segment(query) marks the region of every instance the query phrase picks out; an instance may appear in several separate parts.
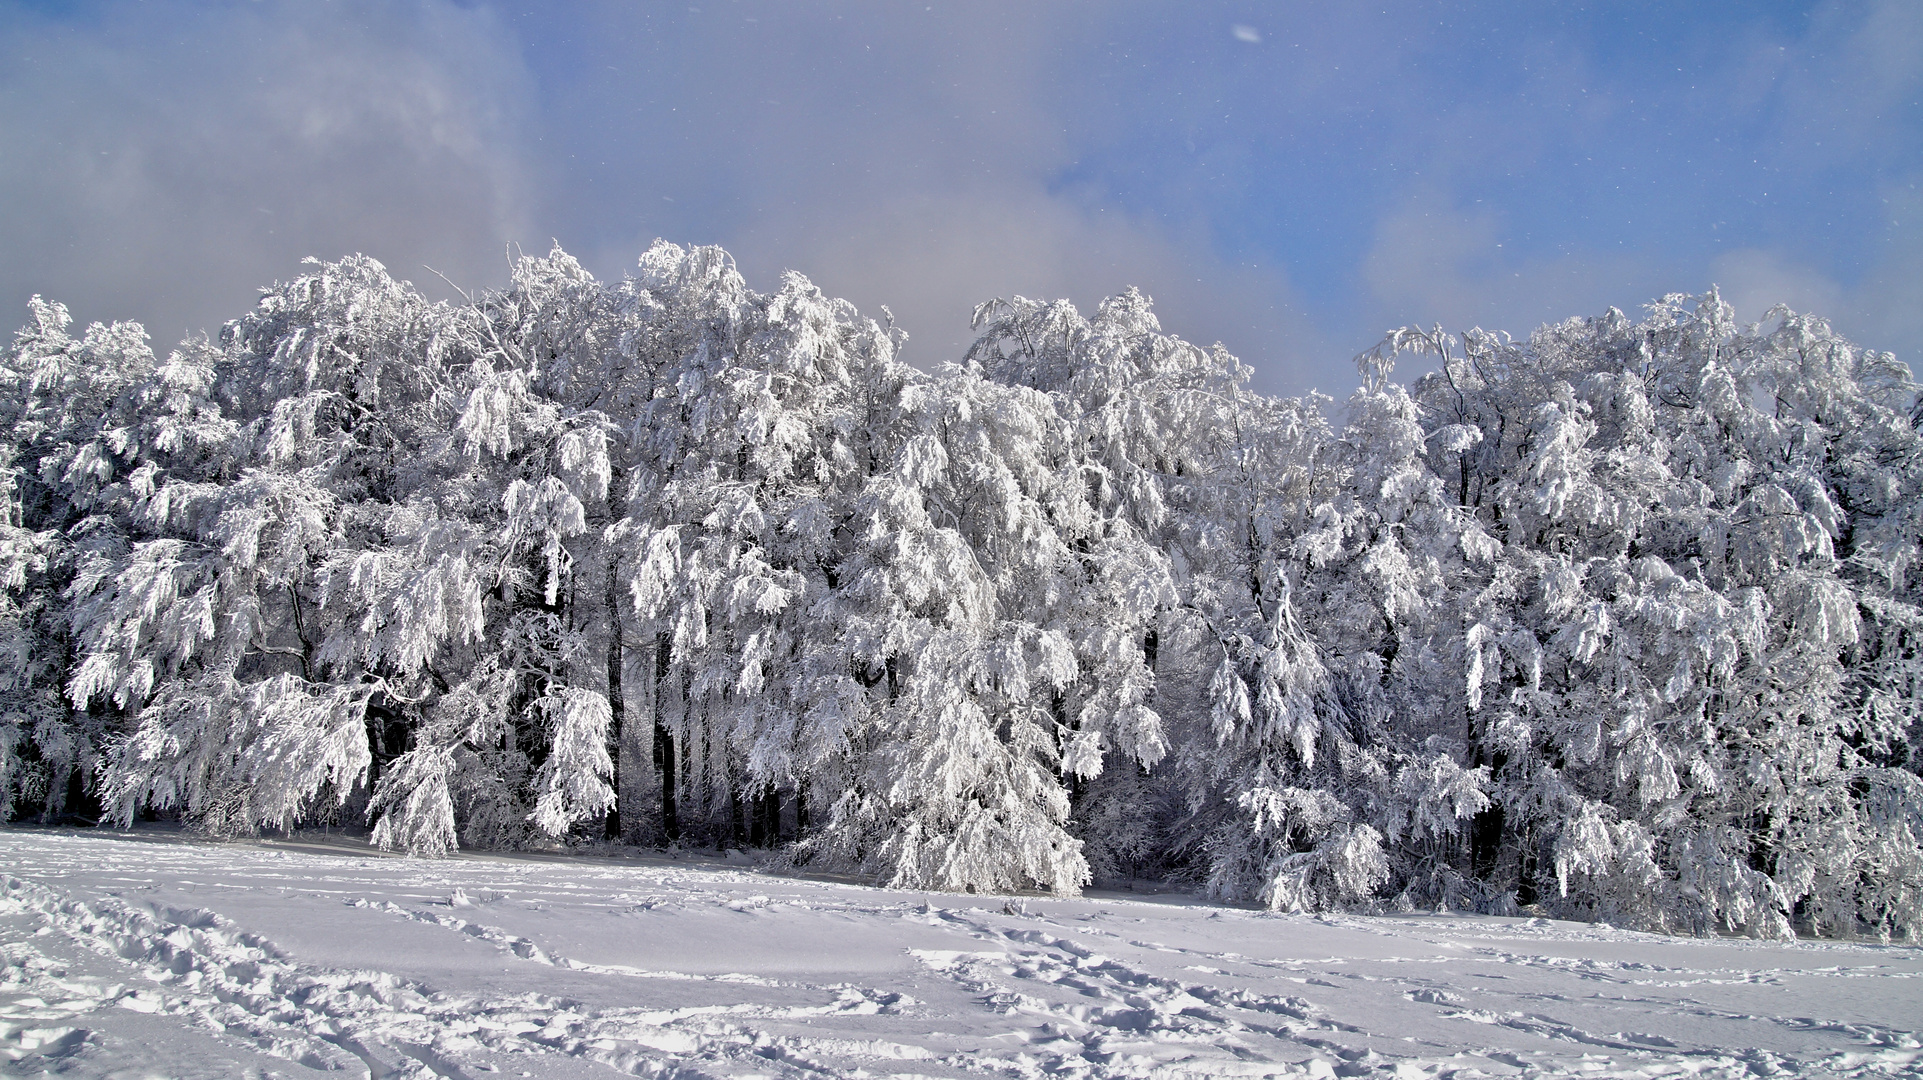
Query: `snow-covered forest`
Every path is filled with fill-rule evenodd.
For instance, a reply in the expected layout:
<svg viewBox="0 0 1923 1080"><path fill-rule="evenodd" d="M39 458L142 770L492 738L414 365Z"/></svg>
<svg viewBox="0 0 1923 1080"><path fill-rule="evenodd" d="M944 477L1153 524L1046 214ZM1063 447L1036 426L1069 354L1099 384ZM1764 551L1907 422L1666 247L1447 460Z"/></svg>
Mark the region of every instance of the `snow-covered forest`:
<svg viewBox="0 0 1923 1080"><path fill-rule="evenodd" d="M217 836L326 823L370 826L374 843L425 855L563 841L771 847L784 863L923 890L1075 892L1092 880L1170 876L1273 909L1536 911L1666 931L1923 935L1922 684L1923 411L1908 368L1785 309L1746 327L1714 293L1545 326L1527 338L1404 328L1358 358L1361 387L1345 401L1256 395L1235 357L1164 334L1139 292L1112 297L1092 313L1017 297L980 306L974 347L932 374L899 360L904 334L789 274L772 295L751 291L722 250L656 243L629 279L598 282L562 251L518 262L509 289L436 304L360 256L275 286L219 335L157 356L137 324L94 325L76 338L64 307L38 299L0 360L5 520L0 529L0 819L116 821L164 812ZM1403 354L1436 370L1406 386L1392 377Z"/></svg>

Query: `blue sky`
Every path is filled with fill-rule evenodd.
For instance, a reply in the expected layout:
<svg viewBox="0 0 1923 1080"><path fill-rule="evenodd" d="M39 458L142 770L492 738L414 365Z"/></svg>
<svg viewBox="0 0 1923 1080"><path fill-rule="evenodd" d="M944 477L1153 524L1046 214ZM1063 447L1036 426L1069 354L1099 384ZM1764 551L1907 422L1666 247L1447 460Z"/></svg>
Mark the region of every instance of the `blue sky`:
<svg viewBox="0 0 1923 1080"><path fill-rule="evenodd" d="M19 322L34 291L68 303L79 319L139 318L162 345L243 312L258 285L299 272L299 258L365 251L429 291L444 290L427 266L466 286L503 284L508 245L541 252L554 238L601 276L619 276L653 237L727 245L757 288L796 268L873 315L886 303L911 335L910 358L927 366L960 356L973 303L999 295L1066 296L1085 306L1132 283L1151 293L1168 329L1204 343L1221 340L1253 367L1265 391L1346 393L1356 379L1349 359L1391 327L1418 321L1511 330L1718 284L1748 319L1776 301L1827 315L1849 336L1915 363L1923 332L1923 11L1914 0L1806 4L1082 3L579 3L20 3L0 2L0 300Z"/></svg>

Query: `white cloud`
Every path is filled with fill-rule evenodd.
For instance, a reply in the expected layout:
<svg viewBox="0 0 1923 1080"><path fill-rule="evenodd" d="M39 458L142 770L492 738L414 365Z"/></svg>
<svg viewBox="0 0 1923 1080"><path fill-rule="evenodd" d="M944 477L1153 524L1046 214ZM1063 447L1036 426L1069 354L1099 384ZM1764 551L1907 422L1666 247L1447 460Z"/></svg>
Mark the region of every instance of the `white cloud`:
<svg viewBox="0 0 1923 1080"><path fill-rule="evenodd" d="M1263 389L1345 389L1353 379L1345 350L1332 376L1314 375L1313 363L1325 357L1284 273L1270 265L1237 264L1221 256L1204 226L1128 216L1099 193L1058 182L1076 164L1078 139L1068 129L1087 120L1067 110L1059 83L1063 49L1097 31L1076 8L1018 3L940 8L912 18L885 4L852 3L822 7L764 5L746 23L730 10L673 21L630 6L603 9L590 39L604 43L671 41L684 54L712 59L698 80L663 78L658 53L621 65L611 52L587 57L597 74L593 97L649 101L608 155L623 160L639 227L605 234L582 256L598 273L619 274L653 236L728 246L755 287L769 288L783 269L795 269L875 317L886 303L911 336L908 357L926 367L962 357L973 304L998 296L1067 297L1086 309L1132 284L1151 294L1166 329L1206 344L1219 339L1254 367Z"/></svg>
<svg viewBox="0 0 1923 1080"><path fill-rule="evenodd" d="M1710 276L1724 299L1735 309L1739 322L1759 321L1771 307L1781 304L1799 312L1818 315L1834 320L1845 314L1844 290L1833 280L1807 267L1797 265L1778 252L1756 249L1745 249L1721 254L1710 263Z"/></svg>
<svg viewBox="0 0 1923 1080"><path fill-rule="evenodd" d="M1888 236L1849 267L1786 246L1785 232L1732 240L1745 250L1720 253L1687 236L1654 236L1679 214L1634 220L1651 234L1600 237L1576 215L1627 213L1595 179L1642 115L1578 42L1551 35L1518 48L1533 110L1513 108L1517 95L1411 94L1436 38L1406 29L1412 9L1308 4L1262 16L1223 5L1188 14L1132 2L1104 9L998 0L964 8L843 0L825 4L637 5L608 0L521 19L460 0L226 5L108 0L83 23L10 9L0 32L0 252L0 327L32 291L69 302L81 319L139 317L165 342L242 312L260 284L298 272L298 257L365 251L434 292L425 262L467 286L500 283L505 243L541 250L554 235L599 272L618 276L652 237L729 246L759 288L792 266L872 313L889 303L925 364L960 355L971 304L996 295L1068 296L1083 306L1132 283L1153 294L1166 327L1204 343L1221 337L1275 390L1352 385L1348 357L1389 326L1429 321L1527 331L1542 322L1720 282L1733 298L1831 309L1845 333L1898 351L1923 341L1923 220L1914 187L1887 183ZM1750 30L1731 69L1762 74L1716 99L1791 145L1825 122L1824 147L1911 146L1891 136L1923 70L1914 4L1828 4L1810 21L1809 46ZM1513 219L1475 202L1496 162L1519 182L1573 150L1597 152L1563 218L1545 219L1542 200L1513 201ZM1272 169L1277 145L1324 155L1341 184ZM1281 259L1318 267L1313 319ZM1540 240L1524 255L1509 238L1530 231Z"/></svg>
<svg viewBox="0 0 1923 1080"><path fill-rule="evenodd" d="M1505 247L1503 221L1493 210L1457 207L1438 191L1421 188L1379 219L1373 242L1362 263L1362 276L1369 291L1368 309L1379 317L1385 330L1393 326L1441 322L1451 330L1479 326L1523 336L1544 322L1597 313L1612 305L1632 310L1666 290L1660 266L1640 256L1560 255L1546 257L1515 253Z"/></svg>
<svg viewBox="0 0 1923 1080"><path fill-rule="evenodd" d="M1885 227L1874 262L1850 295L1847 316L1838 327L1858 338L1863 345L1897 352L1898 356L1923 373L1923 173L1902 182L1884 185Z"/></svg>
<svg viewBox="0 0 1923 1080"><path fill-rule="evenodd" d="M1923 196L1912 187L1891 187L1887 194L1890 224L1883 252L1858 281L1845 283L1776 249L1743 248L1700 260L1674 257L1664 262L1653 255L1561 255L1549 258L1509 255L1503 244L1502 219L1493 212L1457 207L1431 190L1413 195L1381 219L1362 269L1372 307L1384 327L1440 322L1453 331L1476 325L1523 336L1546 321L1595 314L1612 304L1634 315L1643 304L1668 292L1700 293L1715 284L1742 322L1758 321L1776 304L1828 319L1838 331L1868 347L1892 350L1913 363L1923 342Z"/></svg>
<svg viewBox="0 0 1923 1080"><path fill-rule="evenodd" d="M1088 312L1104 297L1136 285L1153 298L1163 329L1205 345L1219 340L1255 369L1258 388L1274 393L1320 384L1323 390L1345 391L1351 375L1316 368L1331 355L1301 310L1288 280L1275 269L1260 265L1229 266L1209 252L1207 240L1108 212L1092 212L1033 184L903 198L872 209L855 228L825 228L792 244L811 256L803 270L827 291L850 298L871 315L886 303L912 336L907 357L925 366L960 358L972 336L968 324L974 303L998 297L1068 298Z"/></svg>
<svg viewBox="0 0 1923 1080"><path fill-rule="evenodd" d="M512 44L488 12L433 0L352 7L288 3L229 6L112 4L91 15L87 25L21 19L0 36L0 129L8 134L0 162L0 248L12 254L0 268L0 318L23 318L26 296L36 291L69 304L81 320L133 318L147 323L159 346L243 313L259 286L298 273L303 255L336 258L360 250L383 260L397 276L433 283L422 262L467 282L503 279L503 244L530 232L530 177L521 161L532 83Z"/></svg>
<svg viewBox="0 0 1923 1080"><path fill-rule="evenodd" d="M1786 52L1780 93L1784 108L1777 125L1779 162L1789 168L1830 166L1841 155L1860 155L1866 166L1892 152L1914 149L1914 132L1904 130L1903 115L1915 108L1917 91L1923 88L1923 7L1912 0L1829 0L1810 14L1808 34Z"/></svg>

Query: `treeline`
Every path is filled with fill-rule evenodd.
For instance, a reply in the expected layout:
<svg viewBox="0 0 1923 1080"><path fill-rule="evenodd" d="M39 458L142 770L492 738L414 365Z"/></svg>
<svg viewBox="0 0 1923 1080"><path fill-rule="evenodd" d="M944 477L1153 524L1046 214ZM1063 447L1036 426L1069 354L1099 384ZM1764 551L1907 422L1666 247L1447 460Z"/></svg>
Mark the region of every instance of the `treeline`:
<svg viewBox="0 0 1923 1080"><path fill-rule="evenodd" d="M904 336L790 274L771 296L749 290L724 252L657 243L625 281L600 283L562 252L520 261L507 291L432 304L370 259L351 258L271 288L244 317L157 360L136 324L95 325L75 339L65 309L39 299L0 361L5 508L0 554L0 818L128 822L159 811L223 836L327 821L370 825L376 843L422 854L565 839L780 847L785 860L920 889L1076 891L1093 877L1172 876L1281 910L1353 907L1518 910L1686 931L1923 933L1923 782L1917 775L1923 460L1917 385L1905 367L1786 310L1745 328L1713 293L1544 327L1527 339L1402 329L1358 359L1363 384L1346 403L1253 394L1235 357L1167 336L1133 290L1084 315L1065 302L993 301L976 310L979 339L960 362L928 375L896 359ZM1407 388L1390 380L1394 359L1413 350L1438 368Z"/></svg>

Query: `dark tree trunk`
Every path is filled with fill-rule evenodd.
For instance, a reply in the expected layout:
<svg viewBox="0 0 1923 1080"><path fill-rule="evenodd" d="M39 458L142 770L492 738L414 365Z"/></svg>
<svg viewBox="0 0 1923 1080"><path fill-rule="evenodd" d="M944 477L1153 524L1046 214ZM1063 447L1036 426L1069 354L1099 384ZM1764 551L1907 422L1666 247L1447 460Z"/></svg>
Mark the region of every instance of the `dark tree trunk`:
<svg viewBox="0 0 1923 1080"><path fill-rule="evenodd" d="M606 597L608 618L610 622L607 661L608 697L611 717L608 735L609 751L612 767L613 804L609 809L605 824L606 839L617 841L623 837L621 755L625 714L625 704L622 682L623 653L618 581L618 560L610 555L607 567Z"/></svg>
<svg viewBox="0 0 1923 1080"><path fill-rule="evenodd" d="M377 785L387 765L406 751L410 727L405 716L385 703L381 694L369 698L365 711L365 724L370 755L367 783L370 792Z"/></svg>
<svg viewBox="0 0 1923 1080"><path fill-rule="evenodd" d="M726 779L728 789L726 794L729 822L729 838L736 848L745 850L749 845L750 835L749 807L745 805L740 781L732 775L734 769L730 768Z"/></svg>
<svg viewBox="0 0 1923 1080"><path fill-rule="evenodd" d="M779 794L773 783L767 783L753 798L749 843L756 847L771 847L780 842L780 809Z"/></svg>
<svg viewBox="0 0 1923 1080"><path fill-rule="evenodd" d="M666 724L664 713L669 681L671 640L666 632L657 633L655 648L655 704L653 722L654 748L654 762L659 767L661 780L661 827L664 837L671 843L680 839L677 797L677 755L673 734Z"/></svg>
<svg viewBox="0 0 1923 1080"><path fill-rule="evenodd" d="M1495 883L1504 836L1505 818L1502 807L1497 804L1477 814L1471 819L1470 838L1471 871L1473 877L1486 882Z"/></svg>

